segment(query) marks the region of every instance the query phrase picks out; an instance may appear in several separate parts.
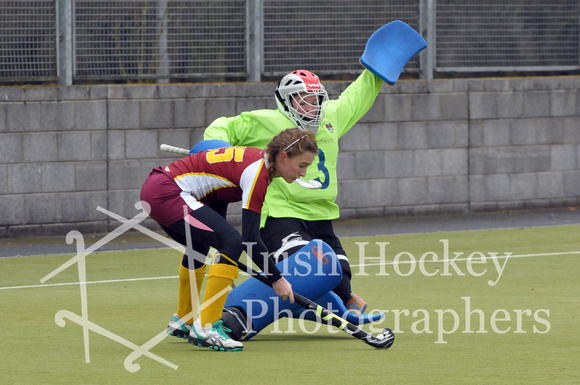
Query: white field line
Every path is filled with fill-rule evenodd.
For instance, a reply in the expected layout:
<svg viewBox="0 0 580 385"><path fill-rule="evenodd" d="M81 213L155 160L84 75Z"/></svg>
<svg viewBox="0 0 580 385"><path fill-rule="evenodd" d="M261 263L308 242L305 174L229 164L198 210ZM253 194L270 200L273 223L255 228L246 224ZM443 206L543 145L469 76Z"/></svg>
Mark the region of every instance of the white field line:
<svg viewBox="0 0 580 385"><path fill-rule="evenodd" d="M481 259L485 260L494 259L517 258L540 257L545 257L563 255L569 255L580 254L580 251L570 251L566 252L555 252L549 253L529 254L513 255L506 253L503 255L496 255L492 257L491 256L477 259ZM458 258L445 260L425 260L424 262L440 263L451 262L449 261L458 262L465 261L469 260L468 256L467 258ZM402 261L388 261L384 263L384 265L406 264L417 263L417 260L404 260ZM372 266L378 266L383 265L383 263L364 263L366 264L351 265L351 267ZM364 257L367 259L380 259L380 257Z"/></svg>
<svg viewBox="0 0 580 385"><path fill-rule="evenodd" d="M557 252L533 254L509 255L498 255L493 258L519 258L540 257L544 257L564 255L571 255L580 254L580 251L569 251L567 252ZM164 277L154 277L134 278L110 280L94 281L86 282L86 284L100 284L107 283L128 282L152 280L177 279L179 276L166 276ZM34 285L15 286L7 287L0 287L0 290L20 289L63 286L79 285L79 282L70 282L68 283L42 284ZM351 267L372 266L379 266L383 263L369 263L362 265L361 264L355 265L351 265ZM450 260L425 260L424 262L442 263ZM416 263L416 261L407 260L409 261L400 261L396 264L405 264ZM456 262L465 261L469 258L457 258L452 260ZM390 262L385 262L384 265L395 265L394 261ZM368 259L372 258L379 259L379 257L365 257ZM239 272L243 275L247 275L243 272ZM485 257L486 260L492 257Z"/></svg>
<svg viewBox="0 0 580 385"><path fill-rule="evenodd" d="M113 280L93 281L89 281L85 284L96 284L109 283L124 282L141 281L152 280L173 279L177 279L179 276L167 276L165 277L149 277L141 278L119 279ZM44 284L32 285L19 286L5 287L0 287L0 290L32 288L49 287L64 286L79 285L79 282L71 282L67 283Z"/></svg>

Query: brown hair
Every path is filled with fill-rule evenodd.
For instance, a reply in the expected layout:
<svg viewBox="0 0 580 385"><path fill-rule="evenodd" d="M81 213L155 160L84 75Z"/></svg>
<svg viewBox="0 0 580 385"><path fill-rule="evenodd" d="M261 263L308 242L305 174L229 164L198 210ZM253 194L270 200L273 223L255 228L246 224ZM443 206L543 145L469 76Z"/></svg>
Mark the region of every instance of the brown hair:
<svg viewBox="0 0 580 385"><path fill-rule="evenodd" d="M282 152L286 152L290 158L298 156L307 151L317 154L318 152L318 146L313 132L308 130L307 131L297 128L290 128L281 132L272 139L266 148L267 157L269 164L268 172L271 180L276 171L276 167L275 163L277 155Z"/></svg>

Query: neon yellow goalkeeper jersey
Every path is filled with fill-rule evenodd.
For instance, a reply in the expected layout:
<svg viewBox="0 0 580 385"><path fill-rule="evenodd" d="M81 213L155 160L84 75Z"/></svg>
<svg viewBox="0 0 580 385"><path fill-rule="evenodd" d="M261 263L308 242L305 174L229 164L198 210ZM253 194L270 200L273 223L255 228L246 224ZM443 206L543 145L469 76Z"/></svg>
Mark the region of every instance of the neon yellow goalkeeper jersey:
<svg viewBox="0 0 580 385"><path fill-rule="evenodd" d="M323 186L319 189L307 189L295 183L288 184L281 178L275 178L269 186L262 212L262 227L268 216L279 218L288 217L310 220L332 220L339 217L339 208L335 202L338 194L337 163L339 150L338 139L360 120L371 107L380 91L383 81L367 70L364 70L357 80L350 84L338 98L328 102L326 112L316 135L319 151L312 165L307 170L305 180L318 180ZM234 145L265 148L274 136L286 129L294 127L293 123L278 110L265 109L244 112L237 116L217 118L204 132L204 139L220 139Z"/></svg>

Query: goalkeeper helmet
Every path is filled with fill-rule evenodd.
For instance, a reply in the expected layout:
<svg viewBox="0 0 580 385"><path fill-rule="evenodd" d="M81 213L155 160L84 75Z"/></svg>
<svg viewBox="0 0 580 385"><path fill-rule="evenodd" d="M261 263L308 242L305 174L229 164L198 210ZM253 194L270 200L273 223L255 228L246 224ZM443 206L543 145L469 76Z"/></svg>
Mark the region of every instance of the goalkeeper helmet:
<svg viewBox="0 0 580 385"><path fill-rule="evenodd" d="M328 95L324 87L320 82L318 76L311 72L306 70L297 70L288 74L281 79L276 86L275 94L277 105L279 110L298 127L304 130L310 130L316 133L324 115L328 100Z"/></svg>

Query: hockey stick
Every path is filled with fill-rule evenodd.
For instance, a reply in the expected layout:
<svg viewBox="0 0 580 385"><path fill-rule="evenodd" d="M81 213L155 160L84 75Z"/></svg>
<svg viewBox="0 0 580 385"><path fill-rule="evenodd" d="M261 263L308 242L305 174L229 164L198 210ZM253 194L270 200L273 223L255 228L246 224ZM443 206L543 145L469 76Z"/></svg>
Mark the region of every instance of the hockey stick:
<svg viewBox="0 0 580 385"><path fill-rule="evenodd" d="M297 303L306 309L313 310L323 321L329 321L332 325L375 348L382 349L388 349L393 345L395 337L393 331L389 328L385 328L382 333L377 336L370 334L344 319L331 312L322 306L295 292L293 293L296 304ZM238 260L238 265L239 269L246 272L268 286L273 287L266 276L250 268Z"/></svg>
<svg viewBox="0 0 580 385"><path fill-rule="evenodd" d="M186 149L173 146L165 144L160 144L160 151L167 152L185 156L189 155L190 151ZM315 180L307 181L299 178L296 179L296 183L303 187L310 189L318 189L322 187L321 183Z"/></svg>
<svg viewBox="0 0 580 385"><path fill-rule="evenodd" d="M165 144L161 144L160 146L160 150L164 152L167 152L185 156L189 155L189 150Z"/></svg>

